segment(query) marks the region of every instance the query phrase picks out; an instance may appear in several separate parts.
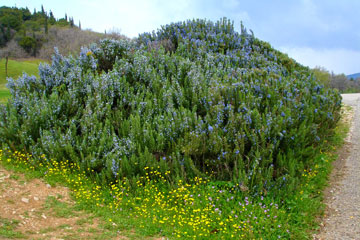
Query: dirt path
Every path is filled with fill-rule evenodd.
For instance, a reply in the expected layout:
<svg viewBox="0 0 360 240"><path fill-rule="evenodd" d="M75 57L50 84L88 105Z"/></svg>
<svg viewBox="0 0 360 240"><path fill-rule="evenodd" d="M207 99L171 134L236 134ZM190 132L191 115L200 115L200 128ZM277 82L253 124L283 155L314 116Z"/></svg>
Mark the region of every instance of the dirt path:
<svg viewBox="0 0 360 240"><path fill-rule="evenodd" d="M0 167L0 239L18 238L24 239L94 239L102 234L98 226L99 221L91 215L76 210L74 203L69 196L69 190L64 187L53 187L38 179L29 180L22 174L12 172Z"/></svg>
<svg viewBox="0 0 360 240"><path fill-rule="evenodd" d="M52 186L40 179L30 179L21 173L7 170L0 164L0 240L7 239L76 240L87 239L101 240L105 239L120 240L134 239L151 240L165 240L166 238L157 236L151 237L146 237L138 235L131 229L128 230L118 226L114 223L107 223L91 214L78 210L68 188L61 186Z"/></svg>
<svg viewBox="0 0 360 240"><path fill-rule="evenodd" d="M330 186L325 192L325 202L327 206L326 214L322 224L322 228L320 232L314 239L329 240L347 240L360 239L360 94L342 94L344 103L353 107L353 116L351 122L351 127L348 135L345 141L345 145L340 154L338 159L334 164L334 169L330 181Z"/></svg>

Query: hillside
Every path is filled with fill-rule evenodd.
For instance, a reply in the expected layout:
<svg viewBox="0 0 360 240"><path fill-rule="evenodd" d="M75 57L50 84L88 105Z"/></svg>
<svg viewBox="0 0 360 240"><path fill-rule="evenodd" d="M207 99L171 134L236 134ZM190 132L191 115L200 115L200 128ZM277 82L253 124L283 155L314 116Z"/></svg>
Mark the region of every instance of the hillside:
<svg viewBox="0 0 360 240"><path fill-rule="evenodd" d="M88 44L99 42L100 39L107 37L116 38L125 38L117 33L107 35L89 30L82 30L80 21L76 26L73 17L68 17L65 12L63 18L56 18L50 9L48 13L43 6L40 12L35 9L32 14L28 8L21 8L2 6L0 9L0 57L5 57L22 58L33 57L50 60L56 46L59 49L60 53L66 55L70 54L77 55L80 51L80 47Z"/></svg>
<svg viewBox="0 0 360 240"><path fill-rule="evenodd" d="M355 80L359 78L360 78L360 73L356 73L352 74L346 76L348 77L346 78Z"/></svg>

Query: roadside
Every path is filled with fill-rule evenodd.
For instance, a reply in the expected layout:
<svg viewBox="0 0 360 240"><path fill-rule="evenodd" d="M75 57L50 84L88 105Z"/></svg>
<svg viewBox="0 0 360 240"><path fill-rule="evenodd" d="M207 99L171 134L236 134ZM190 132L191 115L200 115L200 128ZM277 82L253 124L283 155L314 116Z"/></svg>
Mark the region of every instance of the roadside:
<svg viewBox="0 0 360 240"><path fill-rule="evenodd" d="M343 94L343 103L352 107L353 109L353 113L343 117L351 123L350 130L346 139L343 147L339 153L339 158L334 163L334 168L330 178L329 186L325 191L325 197L324 201L327 206L320 233L313 237L314 239L323 240L340 239L345 240L360 239L360 189L359 185L360 181L360 94Z"/></svg>

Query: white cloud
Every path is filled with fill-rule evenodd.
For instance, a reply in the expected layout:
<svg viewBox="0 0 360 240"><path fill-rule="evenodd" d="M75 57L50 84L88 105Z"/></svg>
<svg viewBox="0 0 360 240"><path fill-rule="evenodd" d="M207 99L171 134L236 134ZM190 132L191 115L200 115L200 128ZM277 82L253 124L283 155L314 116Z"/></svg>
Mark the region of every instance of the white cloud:
<svg viewBox="0 0 360 240"><path fill-rule="evenodd" d="M338 74L342 73L349 74L360 72L359 60L360 58L360 51L356 51L348 49L315 49L308 47L280 47L280 51L287 53L291 57L300 63L304 65L308 66L312 68L318 66L324 67L328 70Z"/></svg>

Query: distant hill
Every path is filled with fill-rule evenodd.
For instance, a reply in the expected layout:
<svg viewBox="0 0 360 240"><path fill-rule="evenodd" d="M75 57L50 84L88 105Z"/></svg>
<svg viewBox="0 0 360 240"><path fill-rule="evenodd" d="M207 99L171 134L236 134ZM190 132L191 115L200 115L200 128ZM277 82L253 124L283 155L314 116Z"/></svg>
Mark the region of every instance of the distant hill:
<svg viewBox="0 0 360 240"><path fill-rule="evenodd" d="M48 13L42 5L41 11L30 12L27 7L23 8L0 6L0 58L4 57L17 58L23 58L34 57L49 60L54 52L54 47L58 47L60 53L64 55L73 54L78 54L81 46L88 45L94 42L99 42L100 39L107 38L113 38L118 39L125 37L115 32L108 34L99 33L88 30L82 30L80 21L76 26L73 17L68 17L66 13L64 18L56 18L50 9Z"/></svg>
<svg viewBox="0 0 360 240"><path fill-rule="evenodd" d="M347 75L347 78L350 79L354 79L354 80L358 78L360 78L360 73L354 73L356 74Z"/></svg>

